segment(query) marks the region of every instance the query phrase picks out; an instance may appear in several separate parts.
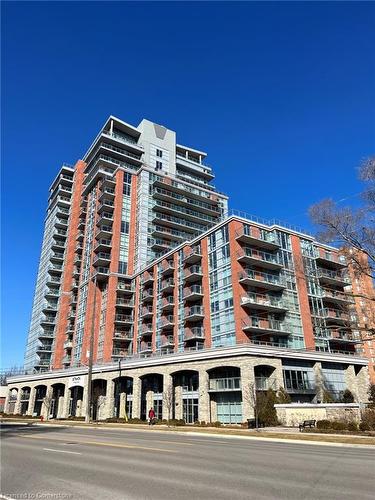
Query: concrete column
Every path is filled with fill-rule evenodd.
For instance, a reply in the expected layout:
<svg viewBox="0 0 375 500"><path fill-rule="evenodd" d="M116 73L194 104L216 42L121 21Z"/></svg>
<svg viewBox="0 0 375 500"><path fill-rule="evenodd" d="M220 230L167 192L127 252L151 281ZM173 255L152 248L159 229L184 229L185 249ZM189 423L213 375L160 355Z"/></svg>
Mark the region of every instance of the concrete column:
<svg viewBox="0 0 375 500"><path fill-rule="evenodd" d="M48 420L49 418L51 407L51 403L53 390L52 386L47 386L46 395L43 401L41 408L41 416L43 416L45 420Z"/></svg>
<svg viewBox="0 0 375 500"><path fill-rule="evenodd" d="M119 406L120 404L119 413L119 418L126 418L126 392L125 394L124 392L120 394L120 399Z"/></svg>
<svg viewBox="0 0 375 500"><path fill-rule="evenodd" d="M35 400L36 396L36 392L35 387L31 387L30 393L29 404L27 414L32 416L34 411Z"/></svg>
<svg viewBox="0 0 375 500"><path fill-rule="evenodd" d="M315 377L316 397L317 400L321 401L323 400L324 386L323 374L322 370L322 366L321 362L316 362L313 368Z"/></svg>
<svg viewBox="0 0 375 500"><path fill-rule="evenodd" d="M358 396L358 392L356 375L355 370L353 365L349 365L345 370L345 378L346 388L353 394L355 402L359 400Z"/></svg>
<svg viewBox="0 0 375 500"><path fill-rule="evenodd" d="M140 418L141 404L141 380L138 376L134 376L133 381L133 405L132 418Z"/></svg>
<svg viewBox="0 0 375 500"><path fill-rule="evenodd" d="M21 408L21 397L22 391L23 390L19 389L17 395L17 399L15 405L14 414L20 414Z"/></svg>
<svg viewBox="0 0 375 500"><path fill-rule="evenodd" d="M58 403L58 408L56 416L57 420L58 419L64 418L65 398L65 396L60 396L57 401ZM67 392L66 388L64 394Z"/></svg>
<svg viewBox="0 0 375 500"><path fill-rule="evenodd" d="M181 386L177 386L176 388L175 386L175 418L178 419L182 419L183 417L183 401L182 388Z"/></svg>
<svg viewBox="0 0 375 500"><path fill-rule="evenodd" d="M254 367L249 364L241 367L241 378L242 400L242 417L243 421L254 417L255 395L255 380Z"/></svg>
<svg viewBox="0 0 375 500"><path fill-rule="evenodd" d="M162 419L165 420L172 418L173 412L174 399L173 382L172 376L168 374L164 374L163 379L163 394L162 415Z"/></svg>
<svg viewBox="0 0 375 500"><path fill-rule="evenodd" d="M104 419L108 418L112 418L114 415L114 380L112 379L107 380L106 398L105 403L102 414Z"/></svg>
<svg viewBox="0 0 375 500"><path fill-rule="evenodd" d="M211 422L210 411L210 396L208 391L209 387L209 376L206 370L201 369L203 370L199 370L199 405L198 412L199 420L206 422Z"/></svg>
<svg viewBox="0 0 375 500"><path fill-rule="evenodd" d="M85 384L85 386L83 388L83 398L81 402L77 401L77 409L76 416L86 416L87 402L88 393L87 388L87 384ZM92 409L89 410L92 412Z"/></svg>

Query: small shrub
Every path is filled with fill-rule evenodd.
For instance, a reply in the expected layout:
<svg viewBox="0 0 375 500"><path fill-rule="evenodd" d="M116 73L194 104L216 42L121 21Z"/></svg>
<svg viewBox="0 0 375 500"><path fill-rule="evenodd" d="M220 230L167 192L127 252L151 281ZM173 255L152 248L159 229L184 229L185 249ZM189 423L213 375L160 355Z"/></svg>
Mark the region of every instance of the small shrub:
<svg viewBox="0 0 375 500"><path fill-rule="evenodd" d="M362 421L361 423L360 421L359 427L360 431L370 431L370 427L368 423Z"/></svg>
<svg viewBox="0 0 375 500"><path fill-rule="evenodd" d="M291 402L291 398L288 392L282 387L280 387L277 393L277 403L282 404L287 404Z"/></svg>
<svg viewBox="0 0 375 500"><path fill-rule="evenodd" d="M216 422L212 422L211 425L211 426L216 427L221 427L222 425L223 424L219 421L214 421Z"/></svg>
<svg viewBox="0 0 375 500"><path fill-rule="evenodd" d="M362 414L361 424L362 423L369 428L365 429L367 430L375 430L375 409L369 408L365 410L364 410Z"/></svg>
<svg viewBox="0 0 375 500"><path fill-rule="evenodd" d="M329 390L325 389L323 392L323 399L322 397L323 403L334 403L335 401L335 399L331 392Z"/></svg>
<svg viewBox="0 0 375 500"><path fill-rule="evenodd" d="M339 431L347 430L347 423L342 421L333 421L331 424L331 428L334 430Z"/></svg>
<svg viewBox="0 0 375 500"><path fill-rule="evenodd" d="M328 420L320 420L316 422L316 427L319 429L331 429L331 426L332 422Z"/></svg>
<svg viewBox="0 0 375 500"><path fill-rule="evenodd" d="M368 391L369 407L369 408L374 409L375 409L375 384L371 384L369 387Z"/></svg>
<svg viewBox="0 0 375 500"><path fill-rule="evenodd" d="M142 420L139 418L132 418L128 420L128 423L133 424L144 424L148 423L147 421L143 420Z"/></svg>
<svg viewBox="0 0 375 500"><path fill-rule="evenodd" d="M348 430L354 432L358 431L358 424L356 422L352 421L350 422L348 422L347 427Z"/></svg>
<svg viewBox="0 0 375 500"><path fill-rule="evenodd" d="M85 421L85 417L71 416L70 417L69 415L68 420L77 421Z"/></svg>

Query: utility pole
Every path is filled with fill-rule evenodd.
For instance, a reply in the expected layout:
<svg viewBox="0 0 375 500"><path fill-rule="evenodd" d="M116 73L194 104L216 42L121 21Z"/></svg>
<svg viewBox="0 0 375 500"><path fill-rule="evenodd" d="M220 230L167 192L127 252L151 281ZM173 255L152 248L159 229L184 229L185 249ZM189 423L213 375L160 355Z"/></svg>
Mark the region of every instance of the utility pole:
<svg viewBox="0 0 375 500"><path fill-rule="evenodd" d="M94 293L92 313L91 329L90 334L89 357L88 371L87 388L87 400L85 422L90 423L92 412L91 414L92 406L92 379L93 357L94 341L95 319L96 297L97 279L95 274L91 279L93 279L94 287Z"/></svg>

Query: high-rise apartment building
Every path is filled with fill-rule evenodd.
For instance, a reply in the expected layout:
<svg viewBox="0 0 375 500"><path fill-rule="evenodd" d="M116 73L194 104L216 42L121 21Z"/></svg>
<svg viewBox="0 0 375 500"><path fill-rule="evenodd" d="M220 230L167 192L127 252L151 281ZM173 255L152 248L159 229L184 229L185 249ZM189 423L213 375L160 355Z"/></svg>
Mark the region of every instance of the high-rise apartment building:
<svg viewBox="0 0 375 500"><path fill-rule="evenodd" d="M361 338L363 331L355 328L354 300L348 291L352 286L372 288L371 279L358 285L349 271L344 256L334 248L321 244L308 234L280 225L228 214L227 198L212 186L213 172L205 163L205 153L176 143L175 132L145 120L136 128L110 116L83 159L73 167L63 166L51 188L41 257L24 368L35 373L19 379L15 409L38 413L44 396L49 390L55 399L54 416L83 414L87 394L83 381L91 353L95 364L96 395L107 397L105 416L121 415L123 399L128 415L145 418L147 406L154 405L160 418L165 412L163 394L168 384L172 384L181 403L174 414L190 422L198 419L208 421L239 422L252 413L244 392L252 379L258 390L284 387L295 401L318 401L327 390L337 397L348 387L358 401L366 398L368 371ZM90 354L91 339L95 348Z"/></svg>

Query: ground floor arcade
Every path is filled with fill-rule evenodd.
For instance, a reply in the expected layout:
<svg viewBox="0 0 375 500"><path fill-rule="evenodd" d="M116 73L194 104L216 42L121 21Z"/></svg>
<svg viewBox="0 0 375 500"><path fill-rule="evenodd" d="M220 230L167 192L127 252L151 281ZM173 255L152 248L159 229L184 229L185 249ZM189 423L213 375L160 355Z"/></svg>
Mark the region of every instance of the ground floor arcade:
<svg viewBox="0 0 375 500"><path fill-rule="evenodd" d="M324 353L306 353L305 359L292 355L256 355L235 349L227 349L221 354L216 351L191 355L175 355L167 359L147 358L115 365L101 365L94 368L92 384L92 399L91 416L96 421L114 417L147 419L149 409L153 407L158 419L184 419L186 423L193 423L197 420L207 422L240 423L254 416L254 392L284 388L294 401L319 401L323 391L329 388L349 389L357 401L365 401L368 384L368 374L366 362L360 358L353 360L329 357ZM9 382L5 413L40 416L57 419L85 416L87 404L87 367L62 371L14 377Z"/></svg>

